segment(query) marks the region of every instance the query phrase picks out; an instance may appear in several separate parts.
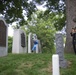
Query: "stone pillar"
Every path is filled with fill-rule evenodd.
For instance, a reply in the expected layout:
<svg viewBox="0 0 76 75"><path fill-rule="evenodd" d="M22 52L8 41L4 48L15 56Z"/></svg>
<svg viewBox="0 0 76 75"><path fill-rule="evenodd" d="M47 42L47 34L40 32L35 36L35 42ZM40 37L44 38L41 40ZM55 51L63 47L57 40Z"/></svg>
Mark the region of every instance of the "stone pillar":
<svg viewBox="0 0 76 75"><path fill-rule="evenodd" d="M42 53L41 46L40 40L38 40L38 52L41 53Z"/></svg>
<svg viewBox="0 0 76 75"><path fill-rule="evenodd" d="M41 48L40 40L38 40L38 43L36 47L36 53L42 53Z"/></svg>
<svg viewBox="0 0 76 75"><path fill-rule="evenodd" d="M17 54L22 53L27 53L27 46L26 35L24 31L20 29L15 29L14 31L13 40L12 53L19 53Z"/></svg>
<svg viewBox="0 0 76 75"><path fill-rule="evenodd" d="M0 18L0 56L6 56L8 52L8 26L3 18Z"/></svg>
<svg viewBox="0 0 76 75"><path fill-rule="evenodd" d="M52 69L53 67L52 71L52 75L60 75L59 64L59 55L58 54L54 54L52 57Z"/></svg>
<svg viewBox="0 0 76 75"><path fill-rule="evenodd" d="M39 53L38 43L36 46L36 53Z"/></svg>
<svg viewBox="0 0 76 75"><path fill-rule="evenodd" d="M37 53L41 53L41 49L40 40L38 40L36 34L29 33L28 38L28 53L31 53L34 43L35 36L38 41L38 44L36 46L36 51L33 52Z"/></svg>
<svg viewBox="0 0 76 75"><path fill-rule="evenodd" d="M56 33L56 52L59 56L59 63L60 67L65 68L67 67L67 62L64 58L64 49L63 42L64 44L63 40L63 36L62 33L58 33L60 32Z"/></svg>
<svg viewBox="0 0 76 75"><path fill-rule="evenodd" d="M31 53L31 37L32 33L29 33L28 38L28 53Z"/></svg>

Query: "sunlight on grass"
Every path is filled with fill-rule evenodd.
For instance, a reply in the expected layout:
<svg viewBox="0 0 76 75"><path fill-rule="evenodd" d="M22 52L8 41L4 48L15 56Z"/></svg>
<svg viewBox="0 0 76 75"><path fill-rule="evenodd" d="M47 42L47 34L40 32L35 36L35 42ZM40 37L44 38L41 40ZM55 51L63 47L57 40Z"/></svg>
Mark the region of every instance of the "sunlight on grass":
<svg viewBox="0 0 76 75"><path fill-rule="evenodd" d="M0 75L47 75L45 74L50 75L51 75L51 67L50 69L51 63L51 54L9 54L9 55L5 57L1 57L0 60Z"/></svg>
<svg viewBox="0 0 76 75"><path fill-rule="evenodd" d="M46 54L42 53L44 54L8 54L8 56L4 57L0 57L0 75L52 75L52 58L51 60L52 56L51 54ZM68 63L69 66L65 69L66 68L60 68L60 75L76 75L76 66L75 68L76 64L76 56L72 54L66 54L65 57L67 59Z"/></svg>

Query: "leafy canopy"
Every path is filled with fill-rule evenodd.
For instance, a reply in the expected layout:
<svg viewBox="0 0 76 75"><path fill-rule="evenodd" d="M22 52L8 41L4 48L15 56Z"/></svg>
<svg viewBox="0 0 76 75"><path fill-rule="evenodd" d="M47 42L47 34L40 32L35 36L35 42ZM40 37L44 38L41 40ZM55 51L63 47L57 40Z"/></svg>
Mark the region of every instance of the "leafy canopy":
<svg viewBox="0 0 76 75"><path fill-rule="evenodd" d="M41 45L43 52L53 52L51 51L55 49L54 44L55 36L54 38L55 31L56 31L54 26L52 22L54 20L52 20L54 16L53 14L50 14L46 20L46 16L42 17L43 18L38 18L40 14L41 13L45 13L41 11L37 11L37 12L32 14L31 17L32 18L30 22L28 19L28 23L27 28L26 30L28 34L29 32L37 34L39 41L40 39Z"/></svg>
<svg viewBox="0 0 76 75"><path fill-rule="evenodd" d="M3 16L7 22L7 23L11 23L17 21L18 21L20 25L23 25L25 21L24 17L25 19L25 15L28 19L31 19L31 17L30 17L32 13L36 11L37 9L37 5L41 5L45 3L46 8L47 6L48 11L45 12L45 16L46 15L50 12L63 12L65 7L64 2L61 0L0 0L0 14L3 15Z"/></svg>

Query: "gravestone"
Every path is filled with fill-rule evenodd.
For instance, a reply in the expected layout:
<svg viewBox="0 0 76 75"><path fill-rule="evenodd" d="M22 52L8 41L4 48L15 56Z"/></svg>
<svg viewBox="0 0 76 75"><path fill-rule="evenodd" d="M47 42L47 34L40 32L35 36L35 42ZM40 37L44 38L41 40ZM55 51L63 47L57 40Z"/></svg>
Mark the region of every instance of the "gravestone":
<svg viewBox="0 0 76 75"><path fill-rule="evenodd" d="M29 33L28 38L28 53L31 53L32 51L32 50L34 43L33 38L34 40L35 36L37 37L36 34ZM36 45L36 49L35 53L41 53L41 47L40 42L37 38L38 41L38 45Z"/></svg>
<svg viewBox="0 0 76 75"><path fill-rule="evenodd" d="M59 63L60 67L65 68L67 67L67 62L64 58L64 49L63 42L64 44L63 37L62 33L58 32L56 34L56 54L60 55L59 56Z"/></svg>
<svg viewBox="0 0 76 75"><path fill-rule="evenodd" d="M24 31L20 29L15 29L14 32L13 38L13 42L12 53L27 53L27 46L26 35Z"/></svg>
<svg viewBox="0 0 76 75"><path fill-rule="evenodd" d="M33 43L32 43L34 46L34 42L35 40L38 41L38 42L39 44L39 40L37 39L37 35L35 34L33 34L32 37ZM36 50L33 52L38 53L39 53L39 51L38 44L36 44Z"/></svg>
<svg viewBox="0 0 76 75"><path fill-rule="evenodd" d="M31 52L32 44L31 46L32 38L32 33L29 33L28 38L28 53L32 53Z"/></svg>
<svg viewBox="0 0 76 75"><path fill-rule="evenodd" d="M8 26L3 18L0 18L0 56L6 56L8 51L8 35L7 34L8 30Z"/></svg>
<svg viewBox="0 0 76 75"><path fill-rule="evenodd" d="M57 54L53 54L52 59L52 75L60 75L59 64L59 55Z"/></svg>
<svg viewBox="0 0 76 75"><path fill-rule="evenodd" d="M41 46L40 40L38 40L38 52L41 53L42 53Z"/></svg>

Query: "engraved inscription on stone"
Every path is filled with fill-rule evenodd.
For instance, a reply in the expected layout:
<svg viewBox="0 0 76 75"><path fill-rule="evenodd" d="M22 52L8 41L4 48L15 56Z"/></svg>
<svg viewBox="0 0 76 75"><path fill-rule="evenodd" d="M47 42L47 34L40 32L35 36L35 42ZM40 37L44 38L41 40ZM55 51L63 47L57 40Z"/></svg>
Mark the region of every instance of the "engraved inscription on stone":
<svg viewBox="0 0 76 75"><path fill-rule="evenodd" d="M2 47L6 47L6 27L3 21L1 19L0 22L0 46Z"/></svg>
<svg viewBox="0 0 76 75"><path fill-rule="evenodd" d="M24 47L25 47L25 34L23 32L21 35L21 46Z"/></svg>

